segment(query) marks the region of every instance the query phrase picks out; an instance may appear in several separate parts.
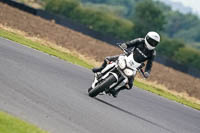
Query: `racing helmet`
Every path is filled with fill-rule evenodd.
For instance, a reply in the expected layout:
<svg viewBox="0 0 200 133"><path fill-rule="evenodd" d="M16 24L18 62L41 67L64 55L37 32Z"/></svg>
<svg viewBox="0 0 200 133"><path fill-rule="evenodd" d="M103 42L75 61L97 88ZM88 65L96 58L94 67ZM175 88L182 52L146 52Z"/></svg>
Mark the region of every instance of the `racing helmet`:
<svg viewBox="0 0 200 133"><path fill-rule="evenodd" d="M151 50L155 49L158 44L159 44L160 40L160 35L156 32L151 31L150 33L149 31L145 37L145 44L148 49Z"/></svg>

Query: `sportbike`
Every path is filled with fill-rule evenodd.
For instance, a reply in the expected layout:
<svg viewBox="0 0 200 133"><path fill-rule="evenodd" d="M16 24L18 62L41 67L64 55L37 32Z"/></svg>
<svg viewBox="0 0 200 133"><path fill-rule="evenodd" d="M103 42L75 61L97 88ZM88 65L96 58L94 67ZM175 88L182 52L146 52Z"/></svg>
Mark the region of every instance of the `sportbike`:
<svg viewBox="0 0 200 133"><path fill-rule="evenodd" d="M126 86L127 83L128 85L128 81L129 77L136 76L137 71L138 71L145 77L143 72L142 67L144 67L144 63L139 63L134 60L133 56L134 52L130 52L127 50L120 47L124 52L124 54L120 55L116 61L115 62L111 62L101 71L101 75L103 75L99 77L95 76L94 80L91 87L88 90L89 96L91 97L95 97L100 94L111 94L111 90L115 89L116 90L124 86Z"/></svg>

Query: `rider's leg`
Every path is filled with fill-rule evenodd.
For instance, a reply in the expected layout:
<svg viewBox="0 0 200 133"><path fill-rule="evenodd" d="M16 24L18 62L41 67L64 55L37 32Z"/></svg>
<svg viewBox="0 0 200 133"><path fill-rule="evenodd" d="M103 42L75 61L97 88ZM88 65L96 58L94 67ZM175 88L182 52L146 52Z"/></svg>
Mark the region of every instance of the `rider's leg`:
<svg viewBox="0 0 200 133"><path fill-rule="evenodd" d="M106 59L104 59L104 61L102 65L98 68L94 68L91 70L95 73L100 72L106 67L107 63Z"/></svg>
<svg viewBox="0 0 200 133"><path fill-rule="evenodd" d="M129 78L128 87L125 87L129 90L132 89L134 80L134 77L131 77Z"/></svg>
<svg viewBox="0 0 200 133"><path fill-rule="evenodd" d="M103 64L98 68L94 68L91 70L95 73L100 72L105 68L108 63L112 61L116 61L118 59L119 55L115 56L110 56L105 58Z"/></svg>
<svg viewBox="0 0 200 133"><path fill-rule="evenodd" d="M115 55L117 56L110 56L105 58L111 62L112 61L116 61L118 59L119 55Z"/></svg>

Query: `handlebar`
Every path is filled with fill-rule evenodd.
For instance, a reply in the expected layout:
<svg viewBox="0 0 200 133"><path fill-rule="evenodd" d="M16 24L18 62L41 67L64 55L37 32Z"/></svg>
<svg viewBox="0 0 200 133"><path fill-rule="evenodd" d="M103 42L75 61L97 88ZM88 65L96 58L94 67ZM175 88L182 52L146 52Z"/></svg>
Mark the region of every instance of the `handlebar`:
<svg viewBox="0 0 200 133"><path fill-rule="evenodd" d="M123 43L117 43L117 44L120 48L121 49L122 49L125 54L128 55L129 54L128 50L121 47L121 44Z"/></svg>

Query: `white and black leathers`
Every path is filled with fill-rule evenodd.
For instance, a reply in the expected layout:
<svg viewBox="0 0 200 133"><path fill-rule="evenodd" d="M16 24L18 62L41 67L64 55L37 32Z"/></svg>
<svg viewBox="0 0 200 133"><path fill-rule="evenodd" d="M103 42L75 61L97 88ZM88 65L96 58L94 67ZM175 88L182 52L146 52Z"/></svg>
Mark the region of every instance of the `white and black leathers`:
<svg viewBox="0 0 200 133"><path fill-rule="evenodd" d="M155 49L151 50L150 50L146 47L145 40L144 38L139 38L132 40L125 43L127 47L128 51L130 51L134 53L133 57L136 62L141 63L147 61L146 68L145 67L145 72L148 72L150 74L152 66L152 64L156 55L156 53ZM97 68L93 68L92 71L95 73L99 72L105 68L107 64L107 61L116 61L118 59L119 55L115 55L117 56L112 56L106 57L101 67ZM132 78L129 78L129 87L125 89L131 89L133 85L133 83L134 77L130 77ZM126 88L121 88L124 89Z"/></svg>
<svg viewBox="0 0 200 133"><path fill-rule="evenodd" d="M133 55L136 62L141 63L147 61L146 68L145 67L145 72L151 73L149 72L151 72L152 64L156 55L156 51L155 49L151 50L150 50L146 47L145 40L144 38L139 38L132 40L125 43L126 44L128 49L132 49L130 50L133 51L134 55Z"/></svg>

